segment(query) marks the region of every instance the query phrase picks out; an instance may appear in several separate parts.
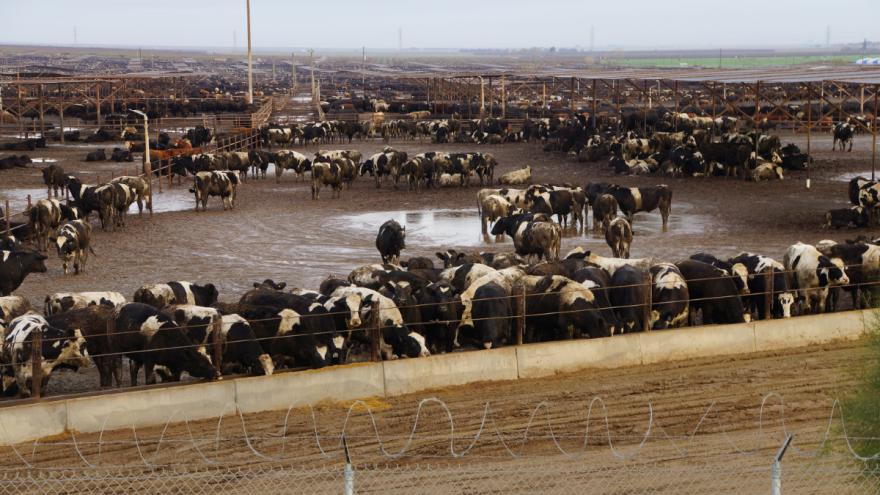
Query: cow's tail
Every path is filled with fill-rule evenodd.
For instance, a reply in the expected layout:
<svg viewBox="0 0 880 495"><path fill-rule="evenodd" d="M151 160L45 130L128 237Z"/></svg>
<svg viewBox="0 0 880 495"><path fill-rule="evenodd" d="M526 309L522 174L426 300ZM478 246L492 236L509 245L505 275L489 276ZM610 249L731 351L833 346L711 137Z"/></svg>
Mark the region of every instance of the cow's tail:
<svg viewBox="0 0 880 495"><path fill-rule="evenodd" d="M91 246L88 247L90 253L95 256L97 256L96 252L95 252Z"/></svg>

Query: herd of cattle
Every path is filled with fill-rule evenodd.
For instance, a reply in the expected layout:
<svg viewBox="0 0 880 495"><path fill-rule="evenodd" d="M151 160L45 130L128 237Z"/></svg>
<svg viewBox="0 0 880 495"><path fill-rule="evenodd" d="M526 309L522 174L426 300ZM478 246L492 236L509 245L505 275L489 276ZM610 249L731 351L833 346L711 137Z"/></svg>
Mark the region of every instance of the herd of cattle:
<svg viewBox="0 0 880 495"><path fill-rule="evenodd" d="M841 291L851 292L854 308L869 303L880 269L880 245L865 239L844 243L794 244L785 251L782 261L747 251L725 260L702 252L674 263L648 258L633 259L601 256L579 248L548 260L531 260L527 249L508 253L466 253L450 250L436 253L443 266L426 257L399 258L405 244L406 230L394 221L383 223L375 242L384 263L357 267L345 278L326 278L317 290L285 289L285 284L267 280L238 296L235 303L218 302L218 289L212 284L199 285L181 281L144 285L135 292L131 302L117 292L56 293L45 297L43 314L36 313L23 296L0 297L2 386L6 395L29 395L33 356L39 352L44 383L55 369L96 364L102 387L122 384L122 356L129 359L130 384L136 384L141 366L147 383L179 380L184 371L195 378L215 379L223 373L273 374L275 369L340 364L364 355L374 345L369 330L376 328L379 352L384 359L426 356L461 348L492 348L514 343L518 315L525 314L524 343L583 337L593 338L697 324L721 324L836 310ZM514 235L552 224L540 221L525 227L506 224L511 216L496 223ZM10 261L22 253L3 251L0 270L10 270ZM33 349L35 334L40 333L41 347Z"/></svg>

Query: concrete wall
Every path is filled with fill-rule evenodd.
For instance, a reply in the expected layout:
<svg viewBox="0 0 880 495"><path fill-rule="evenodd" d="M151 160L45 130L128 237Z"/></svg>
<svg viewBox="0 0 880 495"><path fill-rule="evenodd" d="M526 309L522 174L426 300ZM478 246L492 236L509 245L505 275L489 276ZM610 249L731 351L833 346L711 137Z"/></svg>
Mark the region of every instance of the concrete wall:
<svg viewBox="0 0 880 495"><path fill-rule="evenodd" d="M72 431L87 433L101 430L162 425L169 421L198 420L232 414L279 410L324 402L336 402L373 397L388 397L435 388L461 385L481 381L495 381L539 377L591 368L612 368L683 360L701 357L750 353L860 338L879 321L877 312L865 310L734 325L712 326L624 335L604 339L562 341L377 363L363 363L263 377L252 377L115 393L0 407L0 445L14 444Z"/></svg>

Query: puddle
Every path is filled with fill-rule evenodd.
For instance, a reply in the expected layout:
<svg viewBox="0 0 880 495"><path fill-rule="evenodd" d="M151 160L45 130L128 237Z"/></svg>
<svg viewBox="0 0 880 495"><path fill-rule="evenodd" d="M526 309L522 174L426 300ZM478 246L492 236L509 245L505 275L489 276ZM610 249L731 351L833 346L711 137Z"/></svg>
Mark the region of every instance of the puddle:
<svg viewBox="0 0 880 495"><path fill-rule="evenodd" d="M58 159L52 158L32 157L31 160L35 163L53 163L58 162Z"/></svg>
<svg viewBox="0 0 880 495"><path fill-rule="evenodd" d="M861 176L867 178L871 178L871 170L865 170L867 171L855 172L850 172L839 175L833 178L832 180L842 182L848 182L852 179L856 177Z"/></svg>
<svg viewBox="0 0 880 495"><path fill-rule="evenodd" d="M170 190L163 188L163 192L159 193L155 181L154 183L153 213L160 213L189 210L195 208L194 195L188 191L188 187L178 186ZM46 198L46 188L15 188L0 190L0 204L9 199L11 211L18 212L23 211L27 204L27 196L31 194L32 202ZM138 210L136 202L129 209L129 214L137 214Z"/></svg>
<svg viewBox="0 0 880 495"><path fill-rule="evenodd" d="M473 246L494 244L494 237L490 243L484 242L480 229L479 217L475 209L440 209L436 210L372 212L342 217L349 228L367 233L374 236L383 222L393 219L407 228L406 239L408 245L433 247L454 246ZM502 242L509 243L509 237Z"/></svg>
<svg viewBox="0 0 880 495"><path fill-rule="evenodd" d="M17 212L25 210L27 206L27 196L30 195L33 202L47 197L47 190L44 188L14 188L12 189L4 189L0 190L0 202L10 201L10 211Z"/></svg>

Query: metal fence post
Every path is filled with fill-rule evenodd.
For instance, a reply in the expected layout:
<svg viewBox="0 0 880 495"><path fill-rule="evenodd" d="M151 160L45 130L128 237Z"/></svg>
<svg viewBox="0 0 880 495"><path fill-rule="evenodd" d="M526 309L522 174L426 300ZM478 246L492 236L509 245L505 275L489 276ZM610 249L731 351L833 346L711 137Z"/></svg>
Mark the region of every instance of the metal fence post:
<svg viewBox="0 0 880 495"><path fill-rule="evenodd" d="M381 361L380 348L380 337L381 327L380 306L378 301L374 301L371 308L370 348L371 350L371 361Z"/></svg>
<svg viewBox="0 0 880 495"><path fill-rule="evenodd" d="M653 287L652 278L650 270L646 272L646 285L647 299L646 303L644 307L643 316L643 331L651 331L651 323L652 303L653 305L652 296L653 296L652 291Z"/></svg>
<svg viewBox="0 0 880 495"><path fill-rule="evenodd" d="M343 491L344 495L353 495L354 491L354 481L355 475L351 461L346 437L343 435L342 439L345 457L344 476L344 487Z"/></svg>
<svg viewBox="0 0 880 495"><path fill-rule="evenodd" d="M763 317L767 320L772 318L773 299L774 287L774 276L775 268L771 266L765 273L765 309Z"/></svg>
<svg viewBox="0 0 880 495"><path fill-rule="evenodd" d="M38 329L33 331L31 351L32 372L31 387L31 397L39 399L41 395L42 369L42 331Z"/></svg>
<svg viewBox="0 0 880 495"><path fill-rule="evenodd" d="M516 324L516 345L522 345L524 342L524 337L526 326L526 289L524 284L520 284L520 294L517 300L517 314L518 318Z"/></svg>
<svg viewBox="0 0 880 495"><path fill-rule="evenodd" d="M5 202L5 208L4 212L5 220L6 236L10 235L11 231L11 220L10 203L8 199Z"/></svg>
<svg viewBox="0 0 880 495"><path fill-rule="evenodd" d="M781 495L781 461L792 440L793 435L788 435L776 455L773 462L771 477L771 495Z"/></svg>
<svg viewBox="0 0 880 495"><path fill-rule="evenodd" d="M214 364L218 371L220 371L222 367L222 344L221 340L222 330L222 316L214 319L211 330L212 336L212 352Z"/></svg>

